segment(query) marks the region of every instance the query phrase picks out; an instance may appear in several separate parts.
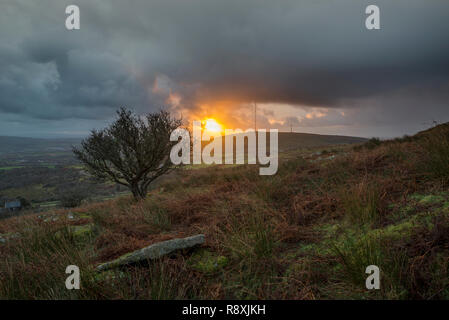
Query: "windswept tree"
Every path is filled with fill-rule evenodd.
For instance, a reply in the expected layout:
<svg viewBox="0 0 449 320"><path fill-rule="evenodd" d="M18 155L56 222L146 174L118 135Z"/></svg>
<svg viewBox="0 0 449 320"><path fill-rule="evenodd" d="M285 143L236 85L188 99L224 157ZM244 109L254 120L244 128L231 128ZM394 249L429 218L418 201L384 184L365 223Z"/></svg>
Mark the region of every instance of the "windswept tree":
<svg viewBox="0 0 449 320"><path fill-rule="evenodd" d="M89 172L98 178L111 180L118 184L128 187L136 200L145 198L150 185L155 179L169 171L173 167L170 158L170 152L173 145L178 142L170 142L170 134L181 125L181 119L172 118L168 112L162 111L155 113L150 113L145 116L140 117L122 107L117 113L118 117L110 126L102 130L93 130L88 138L82 141L80 148L74 147L73 151L76 156L87 168Z"/></svg>

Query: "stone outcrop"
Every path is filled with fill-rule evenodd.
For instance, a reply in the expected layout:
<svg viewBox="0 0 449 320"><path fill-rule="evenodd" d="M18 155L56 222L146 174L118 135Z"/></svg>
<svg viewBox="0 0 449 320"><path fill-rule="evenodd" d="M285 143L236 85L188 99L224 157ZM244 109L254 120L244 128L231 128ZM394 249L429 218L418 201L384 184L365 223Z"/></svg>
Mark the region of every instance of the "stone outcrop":
<svg viewBox="0 0 449 320"><path fill-rule="evenodd" d="M185 249L193 247L197 245L202 245L205 241L205 236L202 234L191 236L192 237L174 239L166 241L156 243L149 246L124 255L112 261L108 262L102 264L97 267L97 271L102 271L122 266L145 261L152 260L160 258L177 250Z"/></svg>

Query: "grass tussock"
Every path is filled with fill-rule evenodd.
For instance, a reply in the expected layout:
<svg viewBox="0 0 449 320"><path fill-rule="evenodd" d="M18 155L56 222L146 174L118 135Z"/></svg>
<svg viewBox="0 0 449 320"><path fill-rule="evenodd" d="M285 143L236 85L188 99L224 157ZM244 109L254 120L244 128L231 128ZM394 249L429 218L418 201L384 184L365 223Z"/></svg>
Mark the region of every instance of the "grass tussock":
<svg viewBox="0 0 449 320"><path fill-rule="evenodd" d="M352 224L363 225L375 225L379 223L381 219L382 203L383 198L385 195L380 189L378 185L371 183L365 179L353 186L348 186L341 190L341 200L345 218Z"/></svg>

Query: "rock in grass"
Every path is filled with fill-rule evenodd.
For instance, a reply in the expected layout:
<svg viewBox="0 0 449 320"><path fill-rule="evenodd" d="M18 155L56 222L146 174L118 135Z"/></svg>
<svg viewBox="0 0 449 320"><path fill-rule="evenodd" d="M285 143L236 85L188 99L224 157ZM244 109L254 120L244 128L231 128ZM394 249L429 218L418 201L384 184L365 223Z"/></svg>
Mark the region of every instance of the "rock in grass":
<svg viewBox="0 0 449 320"><path fill-rule="evenodd" d="M177 250L189 248L205 243L205 236L202 234L191 236L192 237L174 239L153 244L149 246L124 255L112 261L102 264L97 267L97 271L102 271L121 266L139 262L148 260L152 260L157 259L161 257Z"/></svg>

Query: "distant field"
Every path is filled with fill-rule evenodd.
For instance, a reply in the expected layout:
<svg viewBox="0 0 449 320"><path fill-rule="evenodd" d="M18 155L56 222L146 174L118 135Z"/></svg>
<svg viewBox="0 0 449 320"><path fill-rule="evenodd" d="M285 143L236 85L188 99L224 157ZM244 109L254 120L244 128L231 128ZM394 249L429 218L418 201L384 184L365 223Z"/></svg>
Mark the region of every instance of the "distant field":
<svg viewBox="0 0 449 320"><path fill-rule="evenodd" d="M20 137L0 136L0 155L11 153L15 153L34 152L50 152L67 151L71 150L71 146L75 145L80 143L80 139L44 139L28 138Z"/></svg>
<svg viewBox="0 0 449 320"><path fill-rule="evenodd" d="M8 166L6 167L0 167L0 170L9 170L21 168L23 167L19 166Z"/></svg>
<svg viewBox="0 0 449 320"><path fill-rule="evenodd" d="M19 169L27 167L25 166L7 166L5 167L0 167L0 170L6 170ZM55 165L47 165L43 164L45 165L40 165L40 167L46 167L52 169L56 167Z"/></svg>

